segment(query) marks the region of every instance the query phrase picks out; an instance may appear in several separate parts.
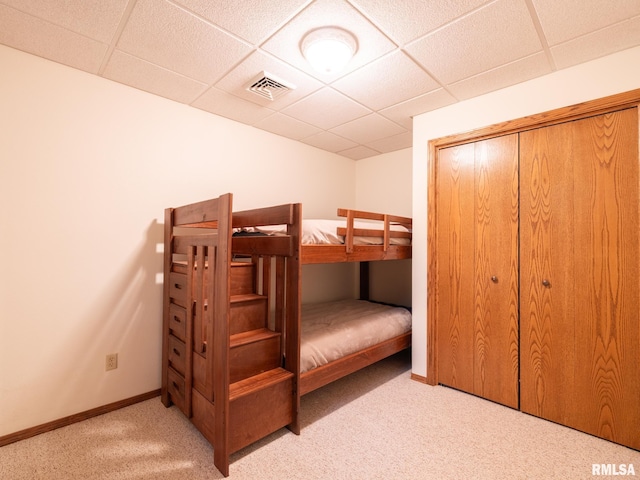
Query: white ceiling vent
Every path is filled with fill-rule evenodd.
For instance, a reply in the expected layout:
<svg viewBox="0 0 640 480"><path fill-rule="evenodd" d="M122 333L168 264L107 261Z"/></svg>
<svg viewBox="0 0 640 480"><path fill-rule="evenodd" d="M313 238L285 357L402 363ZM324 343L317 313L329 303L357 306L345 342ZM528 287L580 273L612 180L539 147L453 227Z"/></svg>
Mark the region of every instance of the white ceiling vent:
<svg viewBox="0 0 640 480"><path fill-rule="evenodd" d="M272 101L279 97L296 88L295 86L286 82L267 72L263 72L254 78L249 84L247 90Z"/></svg>

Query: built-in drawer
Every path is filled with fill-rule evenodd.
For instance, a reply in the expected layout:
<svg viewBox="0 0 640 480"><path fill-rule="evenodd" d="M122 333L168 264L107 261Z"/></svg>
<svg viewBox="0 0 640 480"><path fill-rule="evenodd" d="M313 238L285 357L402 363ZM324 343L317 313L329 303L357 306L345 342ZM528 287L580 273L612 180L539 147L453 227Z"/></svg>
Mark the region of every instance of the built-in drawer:
<svg viewBox="0 0 640 480"><path fill-rule="evenodd" d="M168 368L168 382L167 389L171 400L180 410L184 412L185 402L185 380L181 375L171 368Z"/></svg>
<svg viewBox="0 0 640 480"><path fill-rule="evenodd" d="M169 307L169 327L172 334L184 342L186 337L186 312L185 308L179 306L173 303L171 303Z"/></svg>
<svg viewBox="0 0 640 480"><path fill-rule="evenodd" d="M187 303L187 276L183 274L172 272L169 277L170 286L169 290L169 294L172 299L174 303L182 307L186 307Z"/></svg>
<svg viewBox="0 0 640 480"><path fill-rule="evenodd" d="M180 340L173 335L169 335L169 351L168 353L169 365L179 373L185 376L186 349L185 343Z"/></svg>

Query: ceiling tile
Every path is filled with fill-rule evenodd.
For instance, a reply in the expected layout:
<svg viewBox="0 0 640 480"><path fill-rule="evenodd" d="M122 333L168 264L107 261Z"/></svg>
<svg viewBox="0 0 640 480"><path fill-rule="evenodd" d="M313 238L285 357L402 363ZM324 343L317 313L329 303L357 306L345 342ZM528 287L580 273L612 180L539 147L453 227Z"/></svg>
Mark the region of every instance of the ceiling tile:
<svg viewBox="0 0 640 480"><path fill-rule="evenodd" d="M53 1L31 0L1 0L0 3L13 7L18 10L42 19L64 28L101 42L107 44L112 40L129 0L75 0Z"/></svg>
<svg viewBox="0 0 640 480"><path fill-rule="evenodd" d="M326 130L371 113L371 110L357 103L345 96L329 87L325 87L290 106L282 110L283 113Z"/></svg>
<svg viewBox="0 0 640 480"><path fill-rule="evenodd" d="M307 144L332 152L336 152L356 147L356 143L329 132L321 132L319 133L303 139L301 141Z"/></svg>
<svg viewBox="0 0 640 480"><path fill-rule="evenodd" d="M412 147L413 135L411 131L397 135L388 137L368 143L367 146L381 153L387 153L398 150Z"/></svg>
<svg viewBox="0 0 640 480"><path fill-rule="evenodd" d="M341 155L354 160L359 160L370 157L375 156L380 154L381 152L377 151L365 146L361 145L356 147L345 150L338 152Z"/></svg>
<svg viewBox="0 0 640 480"><path fill-rule="evenodd" d="M244 99L275 110L279 110L306 96L322 87L322 83L264 52L256 51L217 83L216 87ZM246 90L250 83L258 75L265 71L279 80L296 87L273 101Z"/></svg>
<svg viewBox="0 0 640 480"><path fill-rule="evenodd" d="M436 89L440 87L429 75L402 52L398 50L366 66L331 84L338 90L359 102L364 104L375 110L387 107Z"/></svg>
<svg viewBox="0 0 640 480"><path fill-rule="evenodd" d="M448 84L530 55L543 49L525 2L521 0L498 0L451 24L407 46L407 51L439 81Z"/></svg>
<svg viewBox="0 0 640 480"><path fill-rule="evenodd" d="M329 82L393 50L397 47L354 8L344 0L317 0L293 19L264 44L262 48L296 67L325 82ZM345 71L338 74L329 75L317 72L307 63L300 50L300 44L303 38L309 31L324 26L335 26L343 28L351 32L357 38L358 50Z"/></svg>
<svg viewBox="0 0 640 480"><path fill-rule="evenodd" d="M374 113L331 129L331 132L359 143L366 143L393 135L399 134L405 132L406 130L393 122L375 113Z"/></svg>
<svg viewBox="0 0 640 480"><path fill-rule="evenodd" d="M413 116L640 44L640 0L198 0L0 0L0 43L236 121L255 126L351 158L362 158L403 147L411 136ZM321 26L338 26L353 32L358 41L358 51L346 71L330 76L312 71L298 48L305 34ZM274 100L246 91L248 84L264 74L296 87Z"/></svg>
<svg viewBox="0 0 640 480"><path fill-rule="evenodd" d="M578 38L551 48L551 53L558 68L564 68L625 49L640 44L640 16L617 24L612 26Z"/></svg>
<svg viewBox="0 0 640 480"><path fill-rule="evenodd" d="M603 28L633 16L640 15L640 1L636 0L543 0L532 0L549 46L553 46L580 36L595 30Z"/></svg>
<svg viewBox="0 0 640 480"><path fill-rule="evenodd" d="M403 45L426 34L487 2L487 0L405 0L401 1L387 0L350 0L356 7L375 24L388 34L392 40L398 44Z"/></svg>
<svg viewBox="0 0 640 480"><path fill-rule="evenodd" d="M207 85L149 63L120 51L114 51L104 71L104 77L157 95L183 103L190 103L207 88Z"/></svg>
<svg viewBox="0 0 640 480"><path fill-rule="evenodd" d="M259 44L272 34L281 26L309 3L309 0L235 0L231 2L204 0L177 0L177 2L195 13L200 15L224 29L237 35L254 44Z"/></svg>
<svg viewBox="0 0 640 480"><path fill-rule="evenodd" d="M464 100L529 80L536 77L551 73L552 69L545 53L538 53L520 60L493 69L455 83L448 86L449 90L455 95L458 100Z"/></svg>
<svg viewBox="0 0 640 480"><path fill-rule="evenodd" d="M442 88L416 97L406 101L379 111L380 114L401 125L410 130L412 129L412 118L416 115L437 109L451 104L457 101L449 92Z"/></svg>
<svg viewBox="0 0 640 480"><path fill-rule="evenodd" d="M321 130L313 126L279 113L274 114L255 123L254 126L261 129L283 136L297 140L300 140L320 132Z"/></svg>
<svg viewBox="0 0 640 480"><path fill-rule="evenodd" d="M219 78L231 67L239 62L251 52L251 47L190 13L164 0L139 0L135 7L118 43L118 48L125 52L204 83L210 84Z"/></svg>
<svg viewBox="0 0 640 480"><path fill-rule="evenodd" d="M106 45L35 17L20 12L10 7L0 5L0 43L65 65L91 73L97 74L107 49Z"/></svg>
<svg viewBox="0 0 640 480"><path fill-rule="evenodd" d="M190 105L195 107L240 122L251 125L275 113L275 111L262 107L252 102L247 101L221 90L212 87L199 98Z"/></svg>

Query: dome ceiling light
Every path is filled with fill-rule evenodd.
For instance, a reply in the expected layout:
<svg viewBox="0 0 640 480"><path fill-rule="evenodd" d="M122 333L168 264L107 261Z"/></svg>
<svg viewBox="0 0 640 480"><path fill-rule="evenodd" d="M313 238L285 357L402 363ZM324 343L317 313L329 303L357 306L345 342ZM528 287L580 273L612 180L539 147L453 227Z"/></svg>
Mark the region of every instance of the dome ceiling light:
<svg viewBox="0 0 640 480"><path fill-rule="evenodd" d="M301 50L303 55L315 70L321 73L330 75L338 73L344 69L355 54L357 50L357 42L354 36L348 31L338 27L322 27L311 31L304 36L301 43Z"/></svg>

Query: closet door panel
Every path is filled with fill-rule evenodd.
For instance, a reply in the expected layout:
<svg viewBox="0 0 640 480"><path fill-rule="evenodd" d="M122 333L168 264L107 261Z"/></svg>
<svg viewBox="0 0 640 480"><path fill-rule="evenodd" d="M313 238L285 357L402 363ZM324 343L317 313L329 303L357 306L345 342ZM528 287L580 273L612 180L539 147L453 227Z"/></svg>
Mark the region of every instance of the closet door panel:
<svg viewBox="0 0 640 480"><path fill-rule="evenodd" d="M473 393L474 319L474 306L472 294L474 290L474 190L474 145L463 145L440 150L438 160L438 212L437 216L438 228L437 246L439 259L437 276L438 288L437 310L438 320L438 374L440 383L468 392Z"/></svg>
<svg viewBox="0 0 640 480"><path fill-rule="evenodd" d="M476 235L474 333L475 354L474 371L474 394L512 407L518 408L519 347L518 340L518 135L509 135L475 143Z"/></svg>
<svg viewBox="0 0 640 480"><path fill-rule="evenodd" d="M639 278L640 252L639 173L637 108L589 118L575 133L577 154L588 161L578 163L575 173L577 182L588 187L576 191L576 216L584 220L576 226L576 243L583 245L584 260L576 264L576 277L580 283L576 291L577 315L584 320L578 324L576 335L576 399L591 398L584 411L576 413L576 428L640 449L640 282Z"/></svg>
<svg viewBox="0 0 640 480"><path fill-rule="evenodd" d="M518 200L518 135L510 135L439 150L437 179L438 211L437 217L438 227L438 297L437 301L438 323L438 374L440 383L516 408L518 404Z"/></svg>
<svg viewBox="0 0 640 480"><path fill-rule="evenodd" d="M573 166L575 161L570 140L571 124L563 124L552 127L533 130L520 134L521 236L521 293L520 317L521 331L521 410L563 424L573 407L573 397L564 393L565 385L574 384L574 345L576 315L574 309L575 278L573 274L575 246L573 240L574 199L568 192L574 192Z"/></svg>
<svg viewBox="0 0 640 480"><path fill-rule="evenodd" d="M523 185L528 174L530 187L523 195L521 207L528 217L522 224L522 357L522 410L634 448L640 448L640 361L640 329L638 315L640 284L638 277L640 262L640 236L638 140L638 112L633 108L521 134L523 177Z"/></svg>

